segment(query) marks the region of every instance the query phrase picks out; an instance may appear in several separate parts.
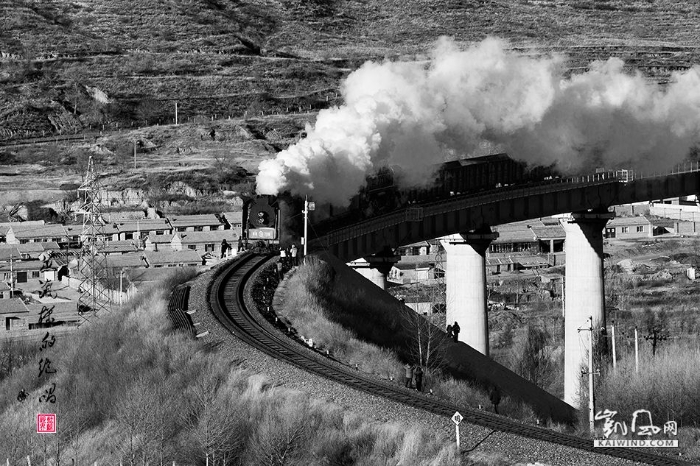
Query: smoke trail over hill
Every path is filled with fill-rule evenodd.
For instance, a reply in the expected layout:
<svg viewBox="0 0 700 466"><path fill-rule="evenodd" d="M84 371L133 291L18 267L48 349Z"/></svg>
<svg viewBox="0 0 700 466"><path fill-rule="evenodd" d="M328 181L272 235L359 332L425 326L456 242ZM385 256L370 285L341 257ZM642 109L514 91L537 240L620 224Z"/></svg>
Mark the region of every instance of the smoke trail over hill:
<svg viewBox="0 0 700 466"><path fill-rule="evenodd" d="M314 127L307 127L307 137L270 160L262 162L257 180L258 192L270 195L287 189L296 194L310 194L317 200L343 205L363 186L366 175L385 165L401 165L408 176L405 182L414 185L431 183L430 166L445 160L468 156L484 144L506 151L513 157L535 164L557 163L562 170L573 171L600 166L610 167L633 164L637 168L662 168L682 160L700 135L700 66L675 75L666 90L648 82L639 74L623 74L623 62L616 58L592 63L589 72L563 79L563 57L532 58L508 52L504 41L492 38L461 52L452 40L442 38L436 45L429 64L410 62L367 63L348 76L342 87L345 105L320 112Z"/></svg>

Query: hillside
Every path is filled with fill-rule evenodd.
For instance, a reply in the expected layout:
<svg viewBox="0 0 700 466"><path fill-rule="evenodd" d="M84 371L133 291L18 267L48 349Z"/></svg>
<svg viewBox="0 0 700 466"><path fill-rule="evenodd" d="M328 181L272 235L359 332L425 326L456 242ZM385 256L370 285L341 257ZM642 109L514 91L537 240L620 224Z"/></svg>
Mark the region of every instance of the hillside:
<svg viewBox="0 0 700 466"><path fill-rule="evenodd" d="M0 139L80 132L94 128L117 128L170 122L174 117L174 100L179 102L180 121L296 112L318 109L339 103L337 91L341 79L367 59L399 58L420 59L440 35L449 35L462 42L481 40L489 34L508 38L514 46L569 53L571 69L583 68L592 59L619 55L662 82L673 68L686 68L696 60L695 43L700 12L694 2L649 0L625 2L616 0L576 1L523 0L516 3L503 0L420 1L410 2L316 0L305 2L294 0L229 2L222 0L151 0L146 2L52 1L41 2L1 0L0 13Z"/></svg>

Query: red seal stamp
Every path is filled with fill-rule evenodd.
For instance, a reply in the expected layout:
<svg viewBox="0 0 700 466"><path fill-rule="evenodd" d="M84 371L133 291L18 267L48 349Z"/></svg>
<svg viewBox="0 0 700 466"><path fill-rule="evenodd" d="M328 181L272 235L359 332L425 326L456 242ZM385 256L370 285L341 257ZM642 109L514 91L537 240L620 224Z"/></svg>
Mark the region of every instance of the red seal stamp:
<svg viewBox="0 0 700 466"><path fill-rule="evenodd" d="M37 414L37 433L56 433L56 414Z"/></svg>

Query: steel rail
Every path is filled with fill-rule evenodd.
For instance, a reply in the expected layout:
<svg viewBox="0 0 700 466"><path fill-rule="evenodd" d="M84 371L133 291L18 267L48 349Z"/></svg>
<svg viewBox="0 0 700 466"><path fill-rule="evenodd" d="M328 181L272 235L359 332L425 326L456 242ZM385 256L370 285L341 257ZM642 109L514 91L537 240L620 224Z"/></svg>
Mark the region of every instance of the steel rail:
<svg viewBox="0 0 700 466"><path fill-rule="evenodd" d="M486 412L459 405L427 395L413 391L359 372L355 369L327 357L291 339L269 322L256 310L247 305L246 286L256 270L275 259L269 255L262 256L249 254L224 267L210 282L207 295L211 310L222 326L242 341L276 359L281 360L304 370L359 390L436 414L448 417L458 410L467 422L506 433L604 455L655 465L683 465L692 464L676 458L658 455L637 450L617 448L593 448L594 441L522 423Z"/></svg>

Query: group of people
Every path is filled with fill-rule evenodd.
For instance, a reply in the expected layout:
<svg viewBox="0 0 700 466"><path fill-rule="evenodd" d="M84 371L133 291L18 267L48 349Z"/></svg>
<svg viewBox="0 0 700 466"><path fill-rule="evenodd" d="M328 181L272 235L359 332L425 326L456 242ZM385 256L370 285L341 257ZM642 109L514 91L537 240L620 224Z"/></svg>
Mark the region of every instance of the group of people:
<svg viewBox="0 0 700 466"><path fill-rule="evenodd" d="M280 255L279 260L276 265L278 277L279 280L282 280L284 272L292 267L298 266L298 247L293 243L291 247L284 248L280 247Z"/></svg>
<svg viewBox="0 0 700 466"><path fill-rule="evenodd" d="M298 249L295 243L290 247L284 248L280 247L280 260L284 268L290 268L298 265Z"/></svg>
<svg viewBox="0 0 700 466"><path fill-rule="evenodd" d="M448 337L453 339L454 342L458 342L458 336L461 329L460 328L459 324L455 321L453 325L447 325L446 329Z"/></svg>
<svg viewBox="0 0 700 466"><path fill-rule="evenodd" d="M405 375L405 388L414 388L418 391L422 391L423 377L423 371L422 367L418 364L412 365L408 363L404 364Z"/></svg>

